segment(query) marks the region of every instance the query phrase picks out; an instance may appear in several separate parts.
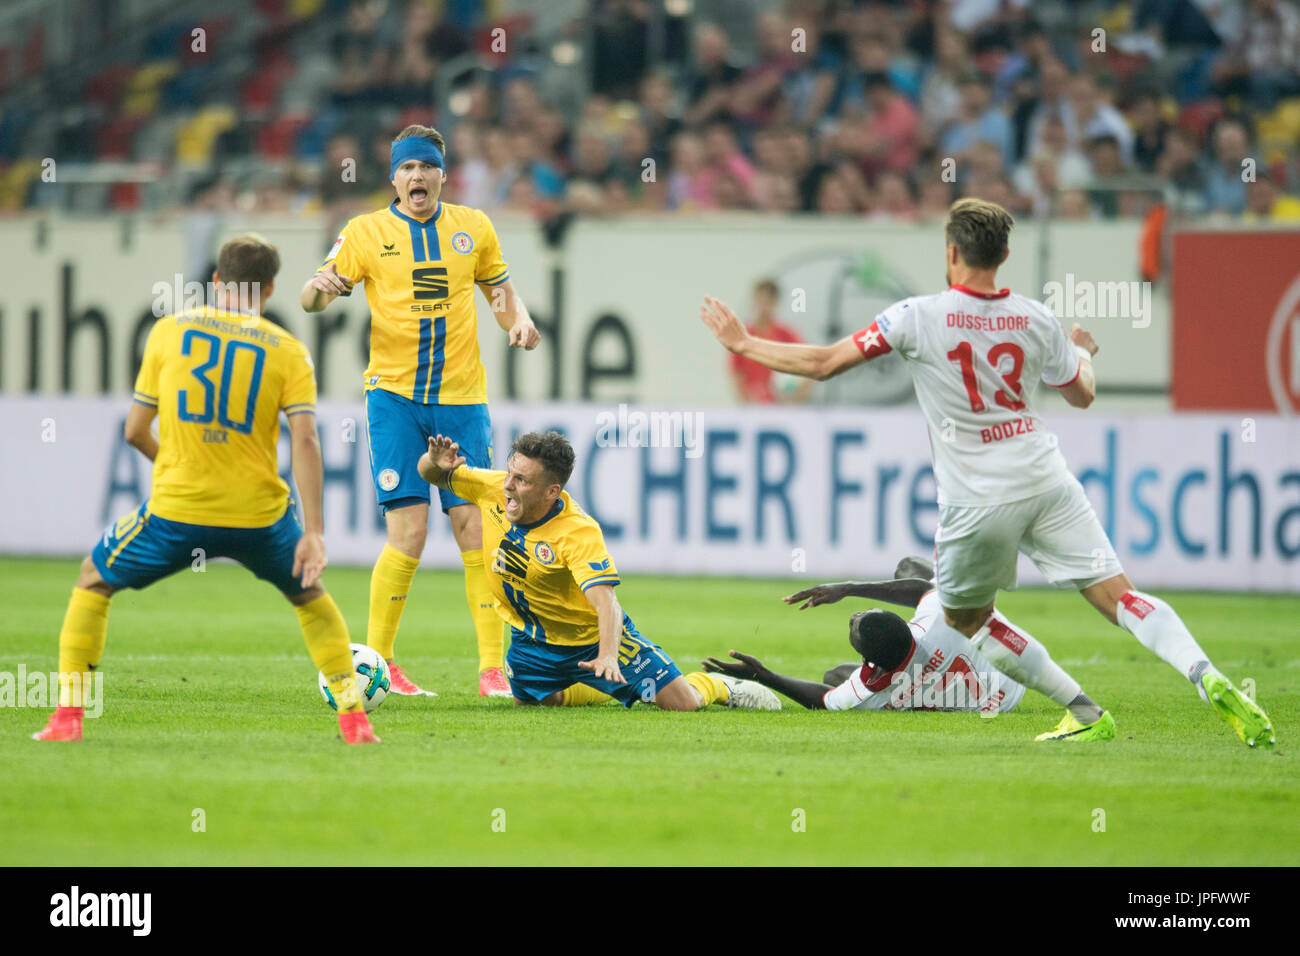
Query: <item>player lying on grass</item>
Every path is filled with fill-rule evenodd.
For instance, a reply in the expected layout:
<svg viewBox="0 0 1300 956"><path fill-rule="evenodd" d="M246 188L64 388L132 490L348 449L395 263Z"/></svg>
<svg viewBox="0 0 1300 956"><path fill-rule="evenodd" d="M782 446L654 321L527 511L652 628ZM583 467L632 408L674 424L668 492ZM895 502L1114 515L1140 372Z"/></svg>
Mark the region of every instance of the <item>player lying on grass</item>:
<svg viewBox="0 0 1300 956"><path fill-rule="evenodd" d="M858 597L916 608L910 623L883 608L857 612L851 617L849 642L862 661L842 664L827 671L822 682L797 679L768 670L757 658L732 650L733 662L710 658L703 663L706 670L757 682L782 693L809 709L848 710L960 710L992 715L1011 711L1024 697L1025 687L999 672L970 642L932 634L932 624L943 612L933 582L933 566L922 558L908 557L899 562L893 580L822 584L786 597L785 603L803 602L801 609L835 603L846 597ZM1033 653L1047 654L1040 643L995 611L988 639L1035 647ZM1073 696L1078 686L1061 670L1062 695Z"/></svg>
<svg viewBox="0 0 1300 956"><path fill-rule="evenodd" d="M572 698L571 685L580 684L629 706L640 700L667 710L692 711L716 702L743 709L780 709L779 698L759 684L700 672L684 675L660 647L641 636L613 592L621 578L606 548L600 526L563 490L574 467L575 453L564 435L552 432L521 434L513 443L505 472L467 467L456 443L442 434L431 439L417 466L422 479L476 504L481 509L485 564L490 572L497 611L512 629L505 669L516 705L584 703Z"/></svg>
<svg viewBox="0 0 1300 956"><path fill-rule="evenodd" d="M1058 320L1042 302L997 287L996 271L1008 257L1012 215L995 203L968 197L952 204L945 227L946 291L895 302L865 328L829 346L769 342L750 335L733 311L717 299L707 298L700 316L724 348L778 371L823 380L890 352L898 352L909 370L928 430L938 492L939 520L935 535L937 563L936 584L944 611L931 630L978 641L992 615L997 591L1016 587L1018 552L1026 554L1052 583L1073 586L1109 621L1123 628L1178 671L1249 746L1274 743L1268 715L1214 666L1174 609L1162 599L1137 589L1127 576L1078 479L1070 473L1057 441L1036 411L1035 390L1040 381L1057 390L1070 405L1087 409L1097 394L1092 360L1099 347L1091 334L1075 324L1067 338ZM1114 737L1114 718L1082 693L1046 738L1077 740ZM1029 660L1015 648L990 641L984 648L993 665L1033 689L1040 689L1051 659Z"/></svg>
<svg viewBox="0 0 1300 956"><path fill-rule="evenodd" d="M59 635L60 704L45 729L33 736L40 741L73 741L82 739L83 685L103 657L110 597L122 588L143 588L191 564L196 554L231 557L278 588L295 607L309 653L339 705L338 722L347 744L378 743L360 701L345 620L319 580L327 561L322 535L322 461L315 420L316 380L309 352L294 337L259 314L271 294L280 262L276 248L259 237L248 234L231 240L221 248L214 277L215 304L158 319L150 332L125 427L126 440L154 463L150 499L109 527L82 565ZM288 416L293 470L301 501L305 528L299 525L287 486L276 471L280 412ZM160 421L157 441L150 429L156 415Z"/></svg>

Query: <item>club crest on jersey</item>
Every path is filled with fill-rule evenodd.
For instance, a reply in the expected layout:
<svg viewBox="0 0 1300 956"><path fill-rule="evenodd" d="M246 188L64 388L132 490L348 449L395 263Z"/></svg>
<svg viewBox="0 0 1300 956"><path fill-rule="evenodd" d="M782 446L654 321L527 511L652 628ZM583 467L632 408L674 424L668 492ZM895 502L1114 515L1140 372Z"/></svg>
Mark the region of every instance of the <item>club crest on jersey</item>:
<svg viewBox="0 0 1300 956"><path fill-rule="evenodd" d="M555 556L552 548L545 542L538 542L535 546L534 553L538 560L545 565L549 565L553 563Z"/></svg>
<svg viewBox="0 0 1300 956"><path fill-rule="evenodd" d="M467 254L473 250L473 241L470 235L465 232L459 232L452 236L451 242L452 248L459 253L463 254Z"/></svg>
<svg viewBox="0 0 1300 956"><path fill-rule="evenodd" d="M379 472L378 477L378 484L383 491L390 491L396 488L400 481L400 477L394 469L388 468Z"/></svg>

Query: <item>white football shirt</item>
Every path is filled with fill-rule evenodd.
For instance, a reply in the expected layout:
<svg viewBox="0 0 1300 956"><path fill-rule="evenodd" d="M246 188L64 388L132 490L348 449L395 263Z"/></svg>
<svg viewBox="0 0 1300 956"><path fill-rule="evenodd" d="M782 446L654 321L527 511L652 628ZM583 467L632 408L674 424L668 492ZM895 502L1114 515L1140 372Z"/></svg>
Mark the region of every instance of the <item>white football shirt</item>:
<svg viewBox="0 0 1300 956"><path fill-rule="evenodd" d="M995 294L979 293L955 286L938 294L907 298L888 307L870 326L853 335L855 343L868 359L896 350L907 362L921 409L927 421L940 506L993 506L1027 498L1058 485L1069 473L1055 436L1048 431L1031 404L1038 381L1059 388L1072 383L1079 374L1080 356L1049 309L1037 301L1004 290Z"/></svg>
<svg viewBox="0 0 1300 956"><path fill-rule="evenodd" d="M910 621L915 645L904 662L891 672L865 665L840 685L826 692L823 702L827 710L959 710L989 713L1009 711L1019 704L1025 693L1025 687L997 670L967 640L948 631L937 637L929 633L938 615L944 613L937 592L932 590L923 597Z"/></svg>

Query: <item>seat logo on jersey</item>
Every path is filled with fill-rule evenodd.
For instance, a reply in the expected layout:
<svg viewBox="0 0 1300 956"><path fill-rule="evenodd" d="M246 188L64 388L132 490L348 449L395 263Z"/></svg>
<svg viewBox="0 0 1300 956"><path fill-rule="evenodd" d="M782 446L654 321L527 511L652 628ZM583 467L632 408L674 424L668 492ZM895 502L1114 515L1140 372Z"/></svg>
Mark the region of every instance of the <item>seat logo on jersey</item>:
<svg viewBox="0 0 1300 956"><path fill-rule="evenodd" d="M448 290L447 269L443 267L423 267L412 270L413 295L415 299L443 299L448 297Z"/></svg>
<svg viewBox="0 0 1300 956"><path fill-rule="evenodd" d="M552 548L545 542L538 542L534 548L534 553L538 560L545 565L549 565L553 563L555 556Z"/></svg>
<svg viewBox="0 0 1300 956"><path fill-rule="evenodd" d="M396 488L400 481L400 477L394 469L388 468L379 472L377 480L380 487L383 491L390 491Z"/></svg>
<svg viewBox="0 0 1300 956"><path fill-rule="evenodd" d="M890 352L891 348L882 336L878 321L854 335L854 341L858 346L860 350L868 360Z"/></svg>
<svg viewBox="0 0 1300 956"><path fill-rule="evenodd" d="M518 544L508 538L503 538L495 552L493 564L493 571L501 576L509 575L522 579L526 578L529 560L528 555Z"/></svg>
<svg viewBox="0 0 1300 956"><path fill-rule="evenodd" d="M470 253L473 249L474 244L470 235L465 232L458 232L452 237L451 242L452 248L459 253L464 254Z"/></svg>

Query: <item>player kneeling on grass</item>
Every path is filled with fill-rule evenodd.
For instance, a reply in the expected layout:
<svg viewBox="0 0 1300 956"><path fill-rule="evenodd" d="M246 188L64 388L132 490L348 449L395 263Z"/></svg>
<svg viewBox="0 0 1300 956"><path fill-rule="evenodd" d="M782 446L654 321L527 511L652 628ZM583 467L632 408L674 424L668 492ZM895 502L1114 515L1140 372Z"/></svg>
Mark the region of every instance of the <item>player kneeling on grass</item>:
<svg viewBox="0 0 1300 956"><path fill-rule="evenodd" d="M45 729L32 736L45 741L81 740L84 685L104 653L110 596L122 588L143 588L190 565L195 555L231 557L278 588L296 608L308 650L339 705L338 723L348 744L378 742L364 711L356 683L346 622L319 580L327 561L322 535L322 461L315 420L316 381L311 357L301 342L259 314L280 267L278 250L259 236L245 235L228 241L219 252L214 304L158 319L150 332L125 427L125 439L154 463L151 498L109 528L83 563L59 635L59 705ZM288 416L293 471L301 499L305 528L299 525L287 486L276 471L280 412ZM159 438L155 441L150 427L159 417Z"/></svg>
<svg viewBox="0 0 1300 956"><path fill-rule="evenodd" d="M431 439L417 466L422 479L478 505L481 511L485 562L491 579L497 612L511 626L511 642L506 658L506 671L516 704L577 705L611 697L628 707L640 700L667 710L693 711L715 702L743 709L780 709L779 698L757 683L699 672L683 675L664 651L640 634L615 597L614 588L621 579L606 548L600 526L563 490L574 467L575 453L564 435L552 432L523 434L514 441L505 471L467 467L456 442L442 435Z"/></svg>
<svg viewBox="0 0 1300 956"><path fill-rule="evenodd" d="M837 602L845 597L858 597L916 608L910 623L892 612L876 609L855 613L850 620L850 643L862 662L841 664L827 671L822 682L803 680L770 671L755 657L732 651L734 662L710 658L703 663L707 671L753 680L782 693L810 709L847 710L939 710L974 711L990 716L1010 711L1022 701L1026 687L998 671L971 643L932 633L933 625L943 612L933 580L934 566L920 557L908 557L899 562L893 580L822 584L783 598L788 605L802 601L801 609ZM995 611L988 639L1041 648L1036 640ZM1078 694L1078 685L1058 666L1058 697L1069 699Z"/></svg>

